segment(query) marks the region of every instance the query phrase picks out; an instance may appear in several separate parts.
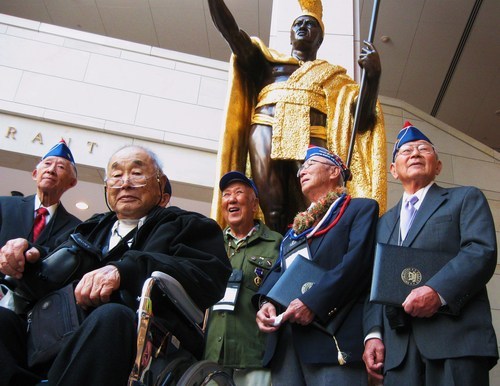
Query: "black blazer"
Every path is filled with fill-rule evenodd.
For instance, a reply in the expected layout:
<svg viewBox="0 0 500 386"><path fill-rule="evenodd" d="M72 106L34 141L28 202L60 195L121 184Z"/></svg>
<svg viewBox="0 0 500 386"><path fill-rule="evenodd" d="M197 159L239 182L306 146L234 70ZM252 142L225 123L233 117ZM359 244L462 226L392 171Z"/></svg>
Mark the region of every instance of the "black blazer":
<svg viewBox="0 0 500 386"><path fill-rule="evenodd" d="M437 314L430 318L411 318L411 325L415 341L422 354L428 359L439 359L469 356L483 356L492 357L492 364L496 362L498 351L486 285L494 273L497 259L496 235L492 215L485 197L479 189L472 187L462 187L445 189L434 184L427 193L417 213L412 226L402 246L405 246L453 253L454 257L433 277L426 284L437 291L446 301L451 310L460 314L456 316ZM405 356L408 343L408 333L395 333L389 326L381 305L369 304L366 310L364 327L367 334L374 326L380 328L383 332L386 356L384 368L389 370L399 365ZM380 218L377 230L377 241L397 245L399 228L401 201Z"/></svg>
<svg viewBox="0 0 500 386"><path fill-rule="evenodd" d="M26 238L29 242L31 237L34 219L34 205L35 195L24 197L11 196L0 197L0 248L9 240L16 238ZM65 233L74 229L81 221L76 217L66 211L62 204L59 204L56 211L40 235L36 244L43 246L50 250L56 247L56 240Z"/></svg>
<svg viewBox="0 0 500 386"><path fill-rule="evenodd" d="M363 300L369 288L373 263L373 255L376 224L378 219L378 203L370 199L352 199L338 223L324 235L312 239L309 246L313 261L328 270L324 277L299 299L312 310L320 321L327 322L335 309L340 309L351 300L357 300L355 304L338 330L335 335L341 350L348 354L347 363L361 361L363 346L362 318L363 314ZM294 348L304 363L319 364L338 364L337 351L333 339L311 326L292 325ZM254 301L261 295L266 295L281 275L281 266L275 266L265 280ZM272 360L279 339L280 329L268 337L264 361L265 366Z"/></svg>

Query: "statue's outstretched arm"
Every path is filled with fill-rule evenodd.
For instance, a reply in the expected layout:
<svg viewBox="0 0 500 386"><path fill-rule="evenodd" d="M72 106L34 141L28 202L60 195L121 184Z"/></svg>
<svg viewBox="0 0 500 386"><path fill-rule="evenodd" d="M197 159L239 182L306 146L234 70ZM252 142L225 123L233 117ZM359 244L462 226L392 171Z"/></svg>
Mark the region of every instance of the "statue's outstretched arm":
<svg viewBox="0 0 500 386"><path fill-rule="evenodd" d="M231 13L225 4L223 0L208 0L208 3L212 19L216 27L228 43L232 51L238 58L239 62L248 62L256 50L252 43L250 38L244 31L240 29Z"/></svg>
<svg viewBox="0 0 500 386"><path fill-rule="evenodd" d="M363 132L371 128L375 120L376 107L381 70L381 64L379 55L373 44L365 41L358 62L365 72L366 82L365 87L366 87L363 99L358 102L361 103L359 131Z"/></svg>

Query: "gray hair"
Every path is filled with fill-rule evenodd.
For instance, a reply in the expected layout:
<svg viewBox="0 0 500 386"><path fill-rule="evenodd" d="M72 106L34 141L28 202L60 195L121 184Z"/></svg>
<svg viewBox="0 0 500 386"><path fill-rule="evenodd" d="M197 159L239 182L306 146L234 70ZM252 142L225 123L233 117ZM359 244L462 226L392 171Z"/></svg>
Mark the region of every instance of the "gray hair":
<svg viewBox="0 0 500 386"><path fill-rule="evenodd" d="M128 148L133 148L140 149L147 153L153 162L154 167L162 174L160 175L166 175L163 171L163 165L161 161L157 155L151 150L143 146L139 145L124 145L118 149L111 155L110 159L116 154L121 151ZM106 167L105 173L105 177L107 177L107 169Z"/></svg>

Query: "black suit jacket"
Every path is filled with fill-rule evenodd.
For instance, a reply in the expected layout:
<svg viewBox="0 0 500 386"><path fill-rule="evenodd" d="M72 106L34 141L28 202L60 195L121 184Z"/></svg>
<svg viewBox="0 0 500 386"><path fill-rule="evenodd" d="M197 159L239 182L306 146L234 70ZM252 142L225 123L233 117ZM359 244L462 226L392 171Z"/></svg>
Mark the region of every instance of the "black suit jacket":
<svg viewBox="0 0 500 386"><path fill-rule="evenodd" d="M133 304L127 303L135 309L145 280L156 270L169 274L179 281L182 286L200 309L204 310L210 307L223 297L228 279L231 273L231 266L226 254L222 231L215 221L200 214L183 210L173 206L166 208L156 207L151 210L142 226L137 231L129 243L122 239L113 249L106 252L102 260L94 268L109 264L116 266L120 276L120 291L124 297L114 298L118 291L114 292L112 300L121 301L131 299ZM167 327L181 341L183 346L198 357L202 356L203 346L200 337L179 315L172 303L165 301L154 309L155 316L163 319ZM79 233L95 246L101 248L108 244L112 227L117 218L113 211L103 214L95 215L78 226L75 231Z"/></svg>
<svg viewBox="0 0 500 386"><path fill-rule="evenodd" d="M9 197L11 196L0 197L0 248L9 240L16 238L25 238L31 241L32 231L34 219L34 205L35 195L24 197ZM81 221L76 217L66 211L62 204L59 204L56 211L40 235L36 243L51 250L57 246L56 241L60 236L74 229Z"/></svg>
<svg viewBox="0 0 500 386"><path fill-rule="evenodd" d="M335 334L341 350L348 354L347 363L361 361L363 346L362 318L363 314L363 300L369 288L373 263L373 257L375 230L378 217L378 203L370 199L352 199L338 223L324 235L312 239L309 246L313 261L327 270L323 278L304 294L299 299L310 308L321 322L328 322L335 309L339 310L352 300L356 302ZM292 324L293 341L296 351L304 363L319 364L338 364L337 351L333 339L314 327ZM281 266L275 266L268 275L258 293L254 298L254 305L259 295L266 295L282 274ZM264 366L270 362L279 343L279 330L268 337L264 361Z"/></svg>
<svg viewBox="0 0 500 386"><path fill-rule="evenodd" d="M447 252L451 252L454 256L439 272L426 283L443 297L452 311L459 312L458 316L437 314L430 318L411 318L410 321L415 341L420 351L428 359L439 359L469 356L483 356L492 357L492 364L496 362L498 351L486 286L493 274L496 266L497 252L495 228L487 201L479 189L472 187L462 187L446 189L435 184L428 190L405 240L403 246ZM405 357L409 333L397 333L389 327L382 305L368 304L365 316L365 334L375 327L382 329L386 352L385 369L389 370L399 365ZM400 202L380 219L377 230L377 242L398 244Z"/></svg>

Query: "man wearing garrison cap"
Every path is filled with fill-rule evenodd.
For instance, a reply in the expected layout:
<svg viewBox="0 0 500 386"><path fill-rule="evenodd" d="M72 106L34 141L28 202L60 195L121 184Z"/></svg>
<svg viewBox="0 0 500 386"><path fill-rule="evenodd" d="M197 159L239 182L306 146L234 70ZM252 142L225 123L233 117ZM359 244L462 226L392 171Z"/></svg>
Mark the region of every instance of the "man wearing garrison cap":
<svg viewBox="0 0 500 386"><path fill-rule="evenodd" d="M297 173L304 196L312 203L307 210L296 215L293 226L285 236L281 245L280 263L275 265L267 277L257 295L252 298L254 305L258 306L257 323L262 331L268 333L264 364L270 366L273 386L335 385L340 386L367 385L368 377L362 360L363 344L362 322L364 301L369 289L373 259L374 239L379 210L376 200L365 198L351 198L343 182L351 178L349 171L340 157L321 147L312 147L307 150L304 162ZM284 279L288 270L296 270L302 262L297 253L307 258L315 265L324 269L322 276L307 290L302 286L302 293L286 307L277 303L271 295L275 285ZM329 334L319 330L315 324L329 327ZM309 278L304 278L305 283L310 283ZM291 287L285 282L284 287Z"/></svg>
<svg viewBox="0 0 500 386"><path fill-rule="evenodd" d="M0 266L6 263L5 254L16 253L21 273L26 259L31 258L17 252L27 250L29 245L33 243L53 249L57 238L66 232L72 229L81 222L78 218L67 212L60 201L62 194L77 184L77 172L73 156L65 141L61 140L43 156L32 173L32 177L37 186L37 193L26 197L0 197Z"/></svg>
<svg viewBox="0 0 500 386"><path fill-rule="evenodd" d="M380 219L377 229L377 242L439 252L451 256L438 272L421 286L412 290L400 307L369 303L366 310L364 328L366 333L364 359L369 375L378 383L383 382L384 386L414 385L419 386L444 385L464 386L473 385L482 386L489 385L488 371L498 360L498 351L486 285L494 273L497 259L496 235L492 215L483 193L478 189L470 186L447 188L439 187L434 181L443 167L435 147L427 136L407 121L395 142L390 169L392 176L401 181L404 191L402 199Z"/></svg>
<svg viewBox="0 0 500 386"><path fill-rule="evenodd" d="M228 372L232 373L235 384L239 386L267 386L272 384L270 370L262 367L262 357L265 346L265 334L260 332L255 322L255 311L251 304L251 298L259 289L263 280L277 259L282 235L269 229L262 221L256 219L258 211L259 194L254 182L238 171L229 171L219 181L222 198L222 212L228 225L223 232L227 255L233 269L233 273L228 284L227 295L211 309L206 336L205 359L217 362L225 367Z"/></svg>

